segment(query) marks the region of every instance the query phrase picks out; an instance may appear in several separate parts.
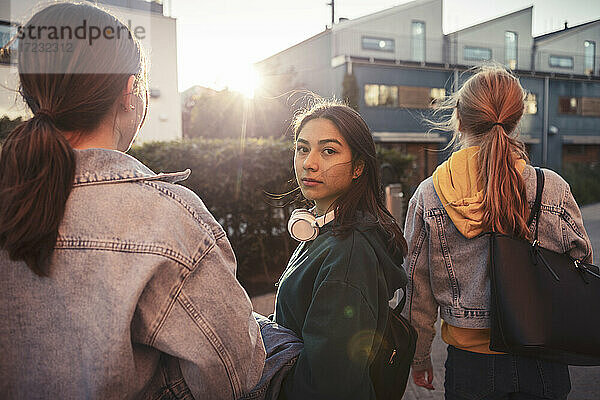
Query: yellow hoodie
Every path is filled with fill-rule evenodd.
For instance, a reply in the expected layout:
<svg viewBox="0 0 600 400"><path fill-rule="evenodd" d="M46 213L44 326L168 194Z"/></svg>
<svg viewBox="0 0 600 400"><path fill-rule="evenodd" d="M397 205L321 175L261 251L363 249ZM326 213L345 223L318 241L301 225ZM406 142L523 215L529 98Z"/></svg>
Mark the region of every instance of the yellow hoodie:
<svg viewBox="0 0 600 400"><path fill-rule="evenodd" d="M470 239L483 232L482 223L483 212L480 207L483 201L483 187L476 177L479 169L478 156L479 146L472 146L456 152L436 169L432 177L435 190L449 216L460 233L466 238ZM443 340L449 344L464 350L488 354L499 354L489 350L489 329L475 329L454 327L442 320L441 332ZM525 160L519 159L516 164L517 171L521 174L526 164Z"/></svg>

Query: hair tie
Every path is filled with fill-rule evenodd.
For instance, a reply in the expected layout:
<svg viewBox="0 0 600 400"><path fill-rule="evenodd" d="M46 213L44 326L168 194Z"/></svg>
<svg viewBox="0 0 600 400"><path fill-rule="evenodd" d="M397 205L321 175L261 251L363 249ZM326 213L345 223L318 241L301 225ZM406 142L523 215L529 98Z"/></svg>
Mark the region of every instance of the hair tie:
<svg viewBox="0 0 600 400"><path fill-rule="evenodd" d="M506 128L504 124L499 122L496 122L492 124L492 128L497 125L501 126L505 131L506 129Z"/></svg>
<svg viewBox="0 0 600 400"><path fill-rule="evenodd" d="M37 117L41 116L45 116L49 118L49 119L53 121L54 119L54 115L50 110L46 109L39 109L34 115Z"/></svg>

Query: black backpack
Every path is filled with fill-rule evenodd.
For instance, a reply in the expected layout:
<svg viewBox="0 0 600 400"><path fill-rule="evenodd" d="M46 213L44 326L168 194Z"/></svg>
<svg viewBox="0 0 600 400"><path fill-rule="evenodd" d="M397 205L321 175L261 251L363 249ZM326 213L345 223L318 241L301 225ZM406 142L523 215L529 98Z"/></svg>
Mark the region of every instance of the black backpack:
<svg viewBox="0 0 600 400"><path fill-rule="evenodd" d="M404 295L402 300L394 310L388 306L387 318L380 346L370 366L370 375L376 394L376 400L401 399L405 391L412 361L414 356L417 338L417 333L408 321L401 313L406 300Z"/></svg>

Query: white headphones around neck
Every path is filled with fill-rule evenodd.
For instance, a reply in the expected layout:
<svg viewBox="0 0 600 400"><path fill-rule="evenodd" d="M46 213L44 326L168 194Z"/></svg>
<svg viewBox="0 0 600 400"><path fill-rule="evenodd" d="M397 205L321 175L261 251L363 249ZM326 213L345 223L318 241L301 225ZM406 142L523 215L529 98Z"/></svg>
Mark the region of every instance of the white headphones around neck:
<svg viewBox="0 0 600 400"><path fill-rule="evenodd" d="M330 211L323 216L317 217L310 211L305 209L297 209L293 211L288 223L288 230L292 238L301 242L313 240L319 235L319 228L332 221L335 219L335 210Z"/></svg>

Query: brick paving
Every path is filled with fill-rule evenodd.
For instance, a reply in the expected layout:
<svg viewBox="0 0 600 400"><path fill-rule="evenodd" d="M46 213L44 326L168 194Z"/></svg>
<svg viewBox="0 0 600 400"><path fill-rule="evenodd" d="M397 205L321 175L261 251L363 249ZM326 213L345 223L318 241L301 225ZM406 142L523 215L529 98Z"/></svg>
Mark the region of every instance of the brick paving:
<svg viewBox="0 0 600 400"><path fill-rule="evenodd" d="M446 346L441 339L439 333L439 320L436 328L437 334L432 346L432 360L434 367L434 379L433 383L435 390L431 391L415 386L410 378L403 400L444 400L444 376L445 372L444 363L446 356ZM600 400L600 367L570 367L572 387L568 400ZM582 207L582 212L586 229L592 241L595 258L595 264L599 265L600 255L600 203ZM274 293L264 295L252 298L255 311L267 315L273 312L275 295Z"/></svg>

